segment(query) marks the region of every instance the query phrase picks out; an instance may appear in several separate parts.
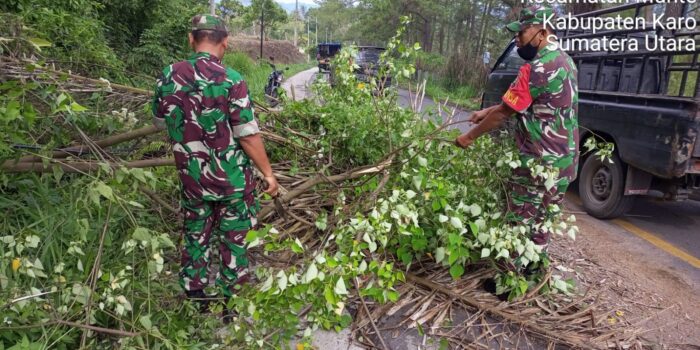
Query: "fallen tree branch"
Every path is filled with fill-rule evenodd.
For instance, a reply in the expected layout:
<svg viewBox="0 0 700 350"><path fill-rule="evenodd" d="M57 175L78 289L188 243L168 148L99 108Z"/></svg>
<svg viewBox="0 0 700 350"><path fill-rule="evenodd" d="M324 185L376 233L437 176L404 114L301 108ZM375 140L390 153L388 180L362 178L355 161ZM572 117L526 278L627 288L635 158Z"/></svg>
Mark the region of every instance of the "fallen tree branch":
<svg viewBox="0 0 700 350"><path fill-rule="evenodd" d="M495 307L484 304L468 296L461 295L446 287L421 277L408 273L405 276L407 280L447 295L466 304L479 310L481 310L494 316L513 323L518 324L534 333L559 341L563 343L582 348L590 348L592 344L584 344L581 340L570 337L555 331L549 330L525 320L521 319L502 311Z"/></svg>
<svg viewBox="0 0 700 350"><path fill-rule="evenodd" d="M368 174L374 174L382 171L391 164L391 162L385 161L377 165L371 166L367 166L356 168L341 174L329 176L318 175L308 180L279 198L284 203L288 203L293 199L299 196L317 185L325 183L341 182L361 177ZM257 218L262 219L274 211L274 206L270 205L263 208Z"/></svg>
<svg viewBox="0 0 700 350"><path fill-rule="evenodd" d="M167 210L174 214L179 215L181 215L181 212L179 210L172 206L153 191L144 186L139 186L139 189L150 198L157 203Z"/></svg>
<svg viewBox="0 0 700 350"><path fill-rule="evenodd" d="M361 291L357 277L355 277L353 281L356 289L358 293L358 297L360 300L362 305L365 312L368 316L371 324L376 334L382 345L383 349L389 350L377 326L365 302L363 297L361 295Z"/></svg>
<svg viewBox="0 0 700 350"><path fill-rule="evenodd" d="M42 173L53 172L53 167L60 167L65 173L75 173L95 171L102 168L105 163L91 162L51 162L47 165L41 162L25 162L23 163L4 164L0 167L0 171L7 173L37 172ZM106 164L112 168L118 168L123 166L127 168L142 168L166 166L175 166L175 159L165 158L154 158L156 159L141 160L119 163L110 162Z"/></svg>
<svg viewBox="0 0 700 350"><path fill-rule="evenodd" d="M127 141L157 133L161 130L152 125L124 133L108 137L102 140L94 142L94 145L104 148L119 144ZM56 150L50 155L50 158L55 159L61 159L66 158L72 155L79 155L91 149L85 145L79 145ZM8 160L3 163L2 167L10 166L14 164L28 162L39 162L43 159L41 157L32 155L23 157L17 160Z"/></svg>
<svg viewBox="0 0 700 350"><path fill-rule="evenodd" d="M66 321L60 320L55 320L55 323L67 326L86 329L101 333L117 336L128 337L133 337L138 336L138 333L124 331L94 326L81 324L73 322Z"/></svg>

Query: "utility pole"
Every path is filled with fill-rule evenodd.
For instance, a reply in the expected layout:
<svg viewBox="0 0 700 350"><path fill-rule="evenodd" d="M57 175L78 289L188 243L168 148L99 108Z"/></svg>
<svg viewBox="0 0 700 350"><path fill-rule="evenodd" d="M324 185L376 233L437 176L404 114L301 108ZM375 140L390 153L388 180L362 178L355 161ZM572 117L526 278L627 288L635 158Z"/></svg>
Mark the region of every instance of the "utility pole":
<svg viewBox="0 0 700 350"><path fill-rule="evenodd" d="M263 58L263 50L264 30L264 1L261 1L261 12L260 33L260 54L259 59L262 60Z"/></svg>
<svg viewBox="0 0 700 350"><path fill-rule="evenodd" d="M215 0L210 0L210 13L211 15L215 15Z"/></svg>
<svg viewBox="0 0 700 350"><path fill-rule="evenodd" d="M298 7L298 0L296 0L295 3L294 22L294 45L298 47L297 34L298 16L299 12Z"/></svg>

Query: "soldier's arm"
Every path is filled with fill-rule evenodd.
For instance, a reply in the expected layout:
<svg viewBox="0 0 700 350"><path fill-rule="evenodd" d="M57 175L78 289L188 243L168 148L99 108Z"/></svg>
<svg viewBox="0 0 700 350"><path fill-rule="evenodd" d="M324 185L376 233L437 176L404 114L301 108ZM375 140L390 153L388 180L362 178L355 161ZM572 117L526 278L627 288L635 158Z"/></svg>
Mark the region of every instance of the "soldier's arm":
<svg viewBox="0 0 700 350"><path fill-rule="evenodd" d="M161 98L162 96L160 87L162 86L162 76L157 79L151 107L153 116L152 117L152 121L154 125L160 130L166 129L166 124L163 115L159 112L160 108Z"/></svg>
<svg viewBox="0 0 700 350"><path fill-rule="evenodd" d="M231 88L229 98L229 102L231 106L231 123L234 136L238 141L244 151L263 175L268 186L265 192L276 197L278 185L270 164L259 129L257 122L254 117L254 113L245 81L241 81Z"/></svg>
<svg viewBox="0 0 700 350"><path fill-rule="evenodd" d="M503 125L506 119L513 115L516 112L511 107L504 103L489 108L489 109L487 114L480 123L477 124L466 133L461 135L456 141L459 146L466 148L480 136Z"/></svg>

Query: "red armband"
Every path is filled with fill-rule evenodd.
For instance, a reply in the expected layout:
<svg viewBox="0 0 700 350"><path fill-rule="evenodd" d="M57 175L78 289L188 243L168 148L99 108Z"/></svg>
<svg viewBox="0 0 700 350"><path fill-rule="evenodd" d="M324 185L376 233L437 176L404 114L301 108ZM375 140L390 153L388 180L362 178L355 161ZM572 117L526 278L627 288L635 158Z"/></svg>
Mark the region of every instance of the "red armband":
<svg viewBox="0 0 700 350"><path fill-rule="evenodd" d="M516 79L502 97L503 102L519 113L523 113L532 103L529 85L531 65L526 62L520 69Z"/></svg>

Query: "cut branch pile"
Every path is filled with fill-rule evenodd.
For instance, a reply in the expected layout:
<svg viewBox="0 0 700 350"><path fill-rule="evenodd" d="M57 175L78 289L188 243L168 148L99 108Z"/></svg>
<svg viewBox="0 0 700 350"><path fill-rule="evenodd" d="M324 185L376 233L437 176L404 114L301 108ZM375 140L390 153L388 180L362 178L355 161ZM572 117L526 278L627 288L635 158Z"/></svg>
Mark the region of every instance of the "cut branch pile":
<svg viewBox="0 0 700 350"><path fill-rule="evenodd" d="M511 303L502 302L480 289L483 280L492 276L494 271L484 266L476 266L456 282L445 269L430 262L414 265L407 274L407 280L399 289L403 297L395 304L378 305L355 297L351 310L355 310L353 332L360 335L361 342L372 348L390 348L391 341L385 341L421 326L426 337L446 339L457 348L491 349L496 348L552 348L561 346L569 348L627 348L638 345L637 332L606 323L608 311L598 308L595 289L590 289L582 296L547 295L528 295L525 299ZM364 209L363 203L372 202L387 181L393 155L376 164L327 175L327 168L318 171L310 156L308 163L294 170L291 162L280 162L272 165L280 183L280 197L275 200L263 200L259 218L261 222L273 225L281 233L278 239L298 238L310 252L322 245L328 237L315 224L321 213L327 213L337 206L340 191L345 188L352 188L366 182L369 177L383 175L378 190L364 198L352 198L352 203L341 203L348 213ZM45 156L32 154L2 163L0 170L7 173L32 172L50 172L57 166L65 172L83 173L111 167L125 166L130 168L174 166L173 160L167 157L150 159L128 159L108 150L113 146L141 141L160 133L154 126L147 126L95 141L85 135L75 144L56 150ZM99 91L115 106L143 107L150 100L150 92L130 87L78 76L2 57L0 69L0 81L15 79L55 84L78 97ZM310 136L273 123L263 127L263 138L298 154L313 155L315 151L285 135L306 139ZM279 268L300 263L291 260L292 254L265 255L253 248L253 259ZM150 189L142 188L143 192L158 206L176 214L177 206L175 198L164 199ZM329 217L326 232L332 232L336 223ZM258 113L277 113L258 105ZM361 287L361 281L355 281L357 289Z"/></svg>

